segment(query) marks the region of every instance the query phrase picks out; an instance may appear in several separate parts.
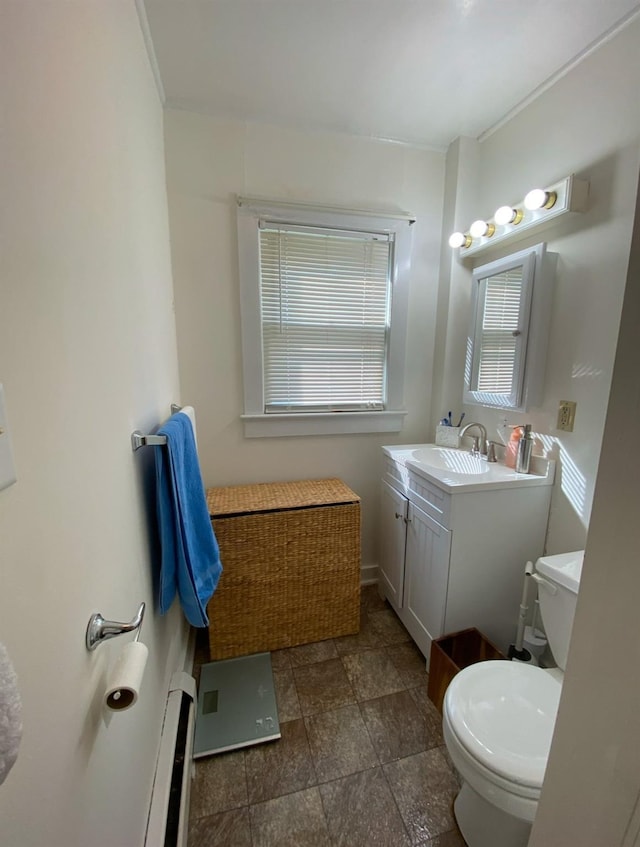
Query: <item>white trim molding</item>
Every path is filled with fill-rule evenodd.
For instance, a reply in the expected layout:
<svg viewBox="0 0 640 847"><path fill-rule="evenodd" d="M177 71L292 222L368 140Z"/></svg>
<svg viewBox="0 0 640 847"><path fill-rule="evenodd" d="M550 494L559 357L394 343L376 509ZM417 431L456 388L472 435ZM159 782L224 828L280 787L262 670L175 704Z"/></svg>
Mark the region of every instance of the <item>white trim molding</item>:
<svg viewBox="0 0 640 847"><path fill-rule="evenodd" d="M400 432L407 412L404 408L403 387L406 351L406 334L411 256L413 217L405 213L365 212L341 208L237 197L237 216L241 302L244 409L242 417L245 437L264 437L392 432ZM378 411L303 412L274 414L265 414L263 370L262 326L260 304L260 288L259 221L264 217L289 224L350 229L362 232L372 230L394 233L395 241L392 276L393 284L391 327L389 337L386 409Z"/></svg>
<svg viewBox="0 0 640 847"><path fill-rule="evenodd" d="M361 584L362 586L366 585L377 584L379 580L378 563L361 564Z"/></svg>
<svg viewBox="0 0 640 847"><path fill-rule="evenodd" d="M407 410L387 411L372 412L305 413L274 415L242 415L245 438L263 437L346 434L385 432L401 432Z"/></svg>

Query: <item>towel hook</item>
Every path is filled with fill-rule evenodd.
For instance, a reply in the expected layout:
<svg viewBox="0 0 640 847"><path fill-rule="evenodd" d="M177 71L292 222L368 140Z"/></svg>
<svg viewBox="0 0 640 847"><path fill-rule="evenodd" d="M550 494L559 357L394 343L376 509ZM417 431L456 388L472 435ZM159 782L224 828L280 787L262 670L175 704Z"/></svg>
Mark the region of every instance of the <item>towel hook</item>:
<svg viewBox="0 0 640 847"><path fill-rule="evenodd" d="M99 613L93 614L89 620L86 632L86 646L89 651L93 651L103 641L125 633L137 630L136 641L139 636L139 631L143 620L146 603L142 602L135 617L129 623L107 620Z"/></svg>

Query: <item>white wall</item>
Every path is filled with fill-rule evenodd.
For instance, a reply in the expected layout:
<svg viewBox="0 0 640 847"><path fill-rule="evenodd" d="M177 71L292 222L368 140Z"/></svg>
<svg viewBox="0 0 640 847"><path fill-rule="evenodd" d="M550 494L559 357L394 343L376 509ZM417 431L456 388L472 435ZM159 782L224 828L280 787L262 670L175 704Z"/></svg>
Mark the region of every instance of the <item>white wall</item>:
<svg viewBox="0 0 640 847"><path fill-rule="evenodd" d="M1 172L0 382L4 382L18 474L18 484L0 492L0 635L16 666L24 707L24 735L17 764L0 790L0 841L4 847L76 847L142 844L169 675L183 659L184 631L177 609L161 620L154 611L150 557L150 522L142 468L151 458L131 453L130 432L155 426L179 398L164 173L162 115L133 2L38 2L3 0L0 57L3 118ZM143 599L148 607L141 637L151 649L141 696L135 708L105 721L100 708L106 670L127 638L108 642L89 654L84 645L86 624L93 611L121 621L130 619Z"/></svg>
<svg viewBox="0 0 640 847"><path fill-rule="evenodd" d="M531 187L548 184L573 172L591 182L589 212L562 221L539 235L515 244L513 250L546 239L549 249L559 253L544 397L541 406L524 414L507 414L508 424L531 422L543 448L559 459L559 476L554 493L548 540L549 553L584 548L588 526L611 377L629 251L639 157L640 105L635 85L640 73L640 22L636 21L481 143L471 142L466 147L467 162L472 162L476 206L471 210L468 200L444 221L450 233L454 224L467 227L474 218L491 216L498 205L518 202ZM450 311L446 353L440 346L435 362L445 371L440 408L449 408L461 399L466 316L461 321L460 308ZM455 259L450 280L450 299L466 306L471 271ZM562 398L578 402L574 433L562 433L555 429L558 403ZM467 420L478 420L487 426L493 439L498 437L498 423L505 415L476 407L467 407ZM481 254L474 264L487 261Z"/></svg>
<svg viewBox="0 0 640 847"><path fill-rule="evenodd" d="M199 448L205 481L208 486L339 476L363 498L363 564L376 563L375 534L382 444L424 441L432 413L430 403L445 155L377 141L218 120L207 116L168 110L165 115L167 172L182 397L199 408ZM400 434L244 439L241 422L242 392L240 317L235 204L235 194L362 208L404 210L416 215L405 382L406 423Z"/></svg>
<svg viewBox="0 0 640 847"><path fill-rule="evenodd" d="M568 844L578 844L582 847L632 847L640 842L640 687L636 670L640 664L640 642L637 637L637 599L640 594L640 571L637 560L640 549L640 494L637 483L640 476L640 453L627 445L634 444L640 407L640 372L638 366L638 327L640 323L640 203L639 199L613 379L578 602L561 703L538 814L531 839L531 847L563 847Z"/></svg>

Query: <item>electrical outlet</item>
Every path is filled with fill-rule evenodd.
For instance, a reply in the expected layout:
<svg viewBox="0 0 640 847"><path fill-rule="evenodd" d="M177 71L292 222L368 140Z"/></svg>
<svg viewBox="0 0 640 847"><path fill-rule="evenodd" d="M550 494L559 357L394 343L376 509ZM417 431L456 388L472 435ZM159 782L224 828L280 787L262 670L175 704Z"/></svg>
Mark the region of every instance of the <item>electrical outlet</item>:
<svg viewBox="0 0 640 847"><path fill-rule="evenodd" d="M572 432L574 428L574 424L576 411L576 403L572 401L561 400L559 404L557 422L557 429L563 431Z"/></svg>

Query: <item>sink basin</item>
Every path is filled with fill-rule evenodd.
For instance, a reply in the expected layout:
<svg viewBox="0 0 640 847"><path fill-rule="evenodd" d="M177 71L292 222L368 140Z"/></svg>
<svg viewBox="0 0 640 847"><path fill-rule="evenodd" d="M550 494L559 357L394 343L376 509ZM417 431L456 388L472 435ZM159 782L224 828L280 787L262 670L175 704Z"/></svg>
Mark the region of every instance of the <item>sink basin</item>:
<svg viewBox="0 0 640 847"><path fill-rule="evenodd" d="M411 459L424 465L445 471L449 474L454 473L468 475L484 474L489 472L490 466L486 460L467 452L454 448L432 447L425 447L412 451Z"/></svg>

